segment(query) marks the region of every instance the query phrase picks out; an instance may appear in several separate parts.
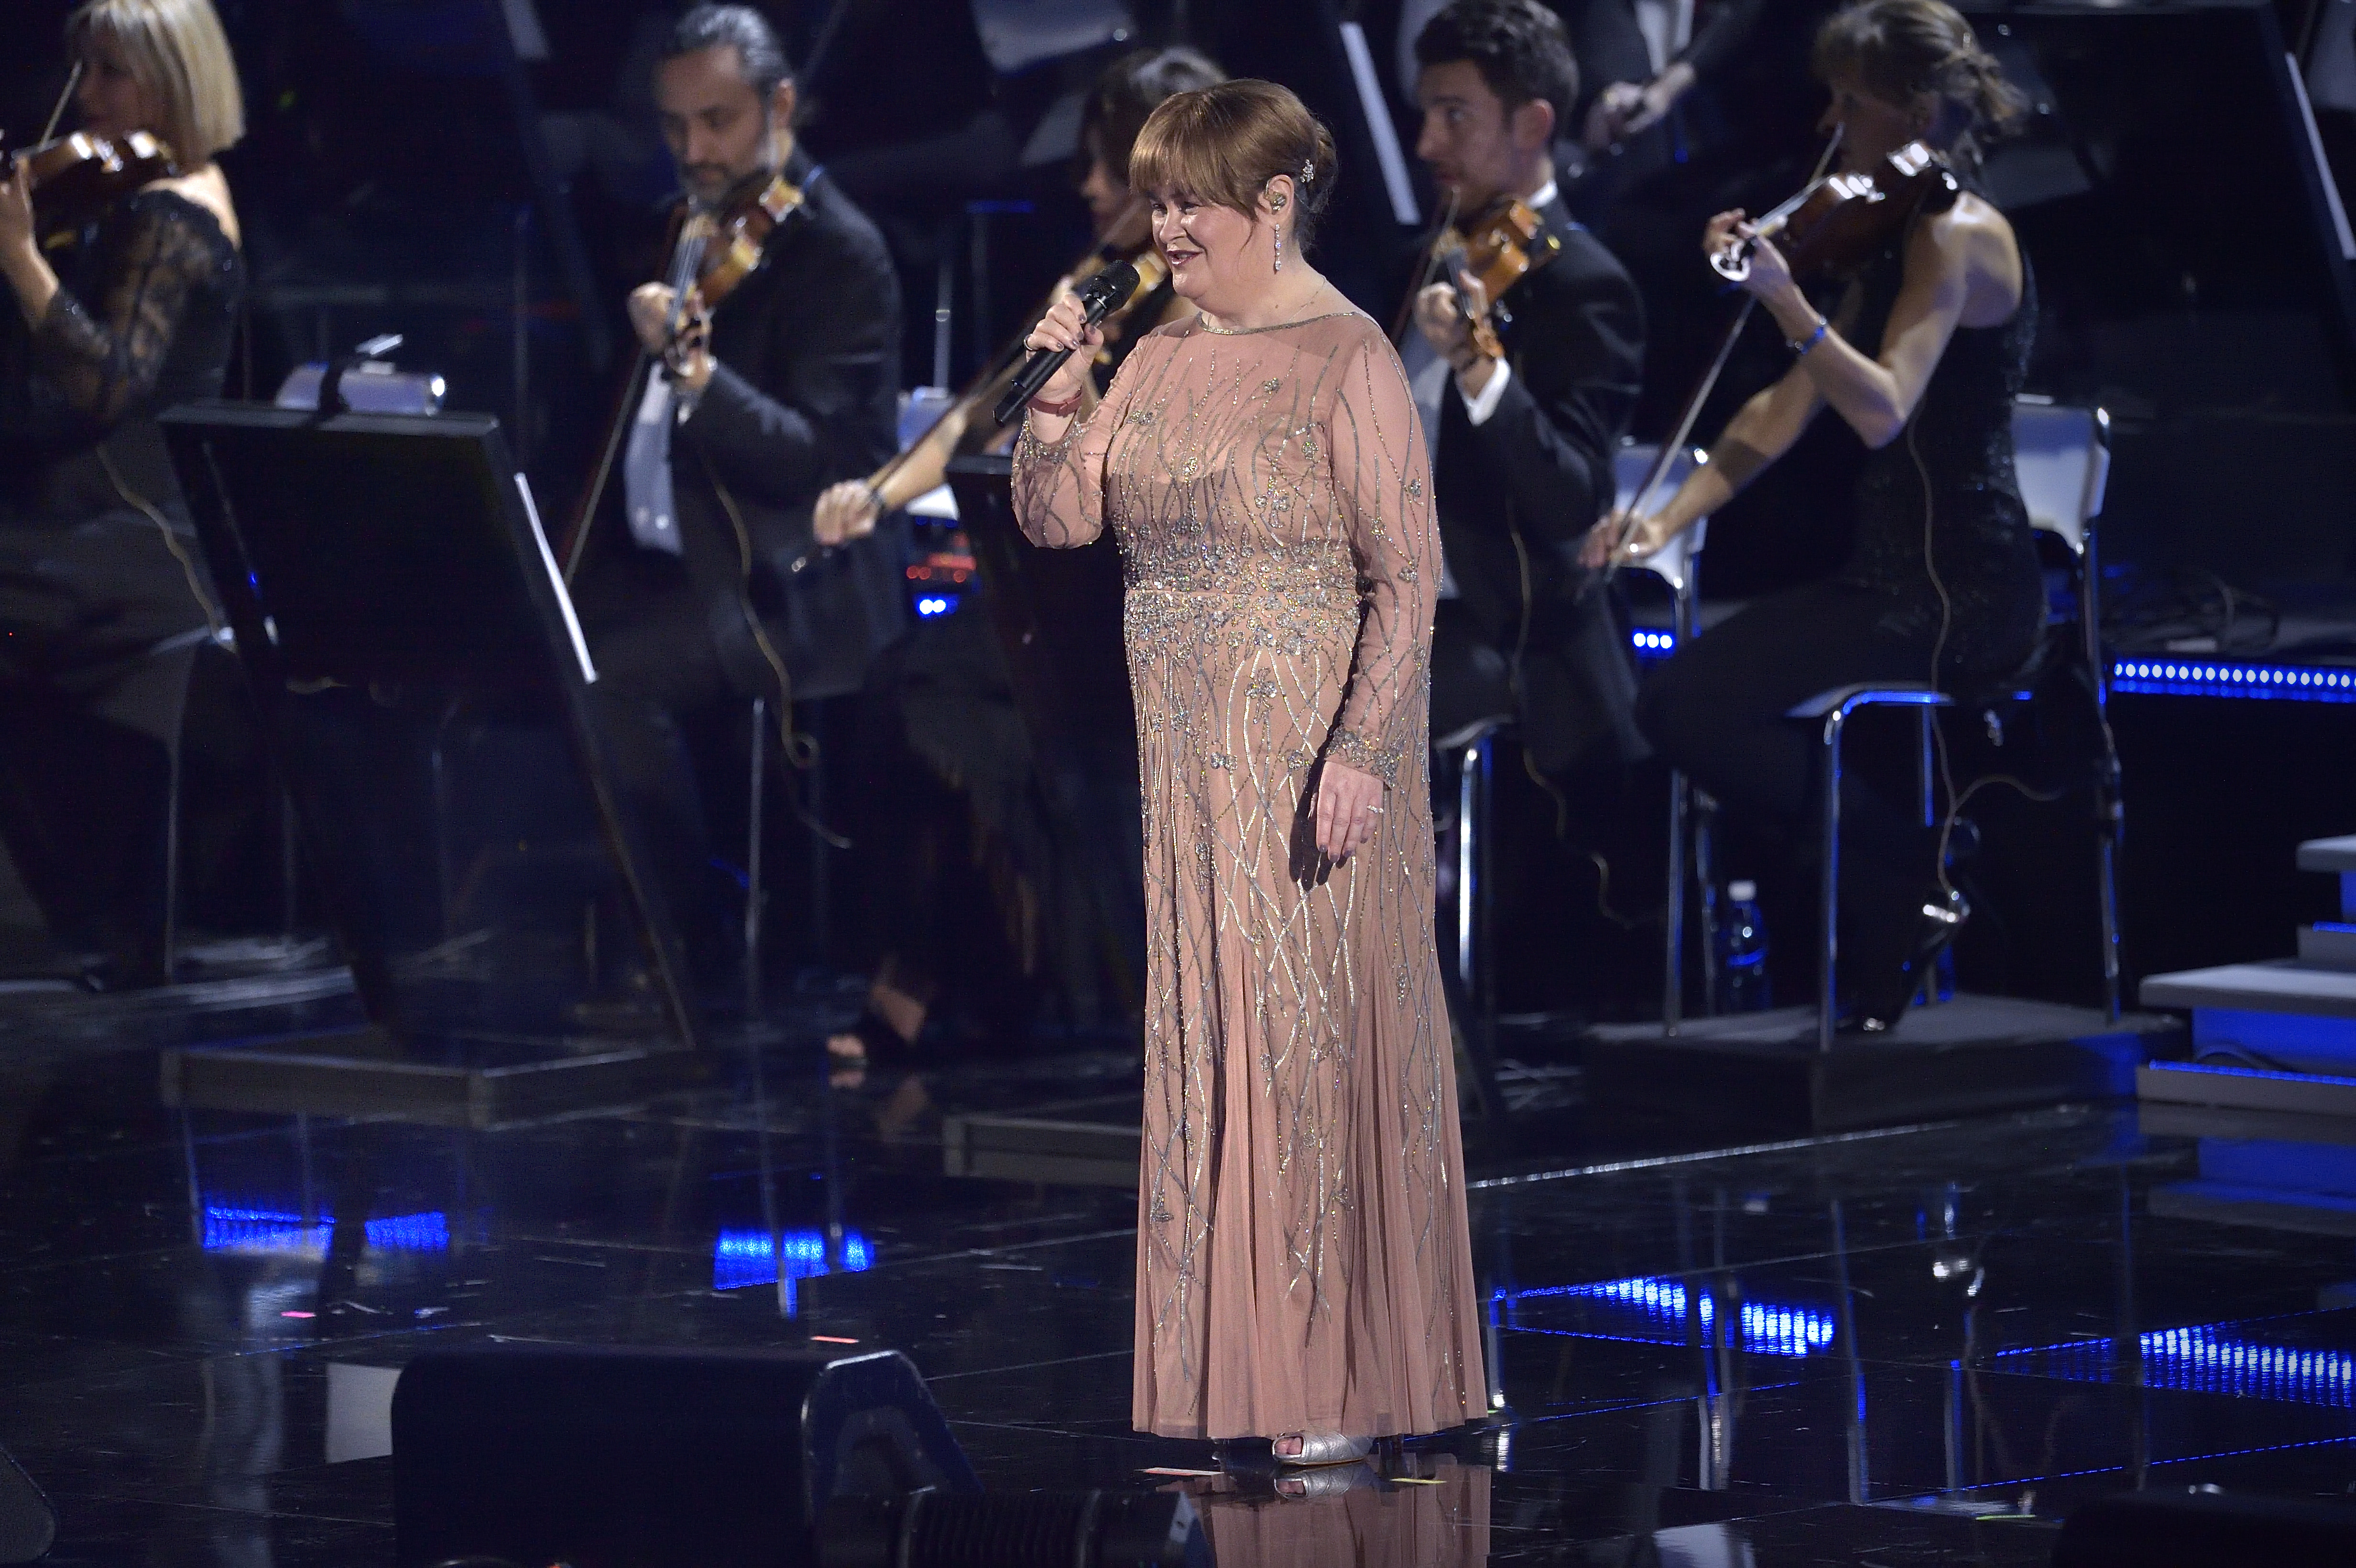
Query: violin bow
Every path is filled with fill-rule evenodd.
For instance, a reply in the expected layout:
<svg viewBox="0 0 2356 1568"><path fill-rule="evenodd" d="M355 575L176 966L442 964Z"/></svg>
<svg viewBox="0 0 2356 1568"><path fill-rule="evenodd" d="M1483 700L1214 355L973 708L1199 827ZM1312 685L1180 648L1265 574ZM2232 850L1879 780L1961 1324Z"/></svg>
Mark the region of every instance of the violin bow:
<svg viewBox="0 0 2356 1568"><path fill-rule="evenodd" d="M636 419L648 376L655 372L658 357L641 347L636 364L625 386L624 396L600 451L585 498L576 515L562 569L562 577L568 588L573 581L582 561L592 523L607 485L626 434ZM667 328L674 336L679 329L688 285L691 285L703 244L699 238L691 246L684 219L680 232L674 243L666 280L674 289L673 313Z"/></svg>
<svg viewBox="0 0 2356 1568"><path fill-rule="evenodd" d="M1708 400L1756 305L1756 296L1746 294L1741 307L1706 372L1685 404L1671 439L1662 444L1644 479L1622 511L1622 520L1609 558L1601 571L1590 575L1582 595L1599 581L1609 583L1625 560L1625 552L1646 515L1646 507L1661 486L1681 450L1688 443L1703 406ZM1827 141L1806 186L1811 187L1821 179L1841 144L1837 129Z"/></svg>
<svg viewBox="0 0 2356 1568"><path fill-rule="evenodd" d="M84 63L78 59L71 67L68 79L54 105L39 140L43 144L53 139L63 113L76 89L83 72Z"/></svg>

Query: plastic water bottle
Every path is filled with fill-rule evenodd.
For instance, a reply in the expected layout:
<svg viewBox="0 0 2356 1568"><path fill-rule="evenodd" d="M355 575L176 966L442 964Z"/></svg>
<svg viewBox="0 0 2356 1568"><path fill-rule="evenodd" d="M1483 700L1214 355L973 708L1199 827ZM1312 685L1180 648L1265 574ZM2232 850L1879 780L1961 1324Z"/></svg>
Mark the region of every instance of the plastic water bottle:
<svg viewBox="0 0 2356 1568"><path fill-rule="evenodd" d="M1728 903L1721 915L1718 933L1719 951L1719 1012L1729 1013L1764 1010L1772 1006L1767 965L1768 937L1757 901L1757 886L1751 880L1737 880L1728 886Z"/></svg>

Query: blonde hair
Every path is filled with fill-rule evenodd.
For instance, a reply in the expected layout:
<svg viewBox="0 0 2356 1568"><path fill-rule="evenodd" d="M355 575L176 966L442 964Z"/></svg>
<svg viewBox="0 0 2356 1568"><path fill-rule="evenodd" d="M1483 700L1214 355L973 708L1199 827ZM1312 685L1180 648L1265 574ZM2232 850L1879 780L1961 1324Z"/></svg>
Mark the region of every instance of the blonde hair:
<svg viewBox="0 0 2356 1568"><path fill-rule="evenodd" d="M88 0L69 18L65 32L70 51L86 59L102 37L116 46L134 79L162 101L162 123L146 128L167 143L183 170L200 168L243 136L245 128L241 90L229 43L210 0Z"/></svg>
<svg viewBox="0 0 2356 1568"><path fill-rule="evenodd" d="M1294 245L1305 252L1334 189L1339 167L1329 131L1289 89L1264 80L1240 79L1174 94L1156 106L1139 132L1129 160L1130 187L1150 194L1179 193L1252 217L1267 184L1278 175L1290 176L1294 184Z"/></svg>

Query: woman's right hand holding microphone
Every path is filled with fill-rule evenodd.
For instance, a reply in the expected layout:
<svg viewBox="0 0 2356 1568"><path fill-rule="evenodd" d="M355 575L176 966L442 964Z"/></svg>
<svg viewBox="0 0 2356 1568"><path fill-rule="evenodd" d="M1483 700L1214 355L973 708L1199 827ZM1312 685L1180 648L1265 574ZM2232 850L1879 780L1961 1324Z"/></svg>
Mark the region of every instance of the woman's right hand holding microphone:
<svg viewBox="0 0 2356 1568"><path fill-rule="evenodd" d="M1033 404L1060 405L1076 402L1088 386L1095 356L1106 340L1100 327L1087 324L1085 308L1076 293L1067 289L1060 295L1023 342L1030 351L1071 349L1071 354L1034 396ZM1057 419L1034 408L1033 419Z"/></svg>

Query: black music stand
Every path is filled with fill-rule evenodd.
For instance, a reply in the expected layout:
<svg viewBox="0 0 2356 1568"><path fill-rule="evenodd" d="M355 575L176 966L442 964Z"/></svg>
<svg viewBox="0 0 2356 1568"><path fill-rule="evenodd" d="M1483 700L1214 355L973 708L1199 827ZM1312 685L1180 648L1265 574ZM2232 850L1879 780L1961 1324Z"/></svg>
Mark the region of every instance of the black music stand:
<svg viewBox="0 0 2356 1568"><path fill-rule="evenodd" d="M162 416L165 432L263 724L370 1026L361 1033L237 1049L176 1051L166 1059L166 1097L176 1104L251 1111L362 1115L480 1125L623 1101L684 1081L700 1070L700 1017L676 970L670 922L612 783L613 766L588 705L595 671L529 491L491 416L334 415L219 401L185 405ZM630 911L670 1038L587 1041L562 1028L562 1008L532 990L543 978L525 962L481 964L459 976L472 989L455 1004L447 888L435 915L418 916L430 899L403 899L431 860L449 880L443 815L449 793L440 740L455 713L509 712L562 736L546 782L534 775L528 815L541 822L577 821L589 867ZM517 1023L518 997L541 1009L530 1023Z"/></svg>

